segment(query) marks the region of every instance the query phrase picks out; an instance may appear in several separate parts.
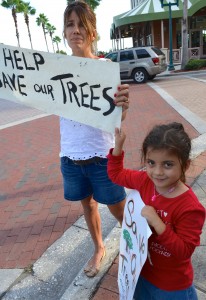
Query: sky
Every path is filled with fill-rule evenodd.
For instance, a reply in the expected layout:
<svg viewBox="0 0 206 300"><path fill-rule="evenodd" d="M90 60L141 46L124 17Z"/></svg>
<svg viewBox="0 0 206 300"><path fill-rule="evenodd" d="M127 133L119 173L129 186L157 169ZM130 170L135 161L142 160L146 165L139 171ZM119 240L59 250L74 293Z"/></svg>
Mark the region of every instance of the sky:
<svg viewBox="0 0 206 300"><path fill-rule="evenodd" d="M29 16L30 30L32 39L33 49L41 51L47 51L46 44L44 38L42 27L37 26L36 19L42 12L48 19L50 24L56 27L55 35L59 36L62 40L58 47L64 51L71 55L71 50L65 45L62 37L63 23L63 13L66 6L66 0L60 0L56 1L52 0L25 0L29 2L32 7L36 9L36 14L33 16ZM98 43L98 50L107 52L112 49L112 43L110 39L110 30L113 20L113 16L115 16L131 9L130 0L102 0L100 5L96 8L95 12L97 17L97 31L100 37L100 41ZM0 43L13 46L17 46L17 41L15 28L13 18L10 9L7 9L0 6ZM23 14L18 14L17 19L20 37L20 46L23 48L31 48L26 25L24 19ZM48 46L51 53L53 50L50 36L47 35ZM127 47L132 47L131 40L125 41L124 46Z"/></svg>

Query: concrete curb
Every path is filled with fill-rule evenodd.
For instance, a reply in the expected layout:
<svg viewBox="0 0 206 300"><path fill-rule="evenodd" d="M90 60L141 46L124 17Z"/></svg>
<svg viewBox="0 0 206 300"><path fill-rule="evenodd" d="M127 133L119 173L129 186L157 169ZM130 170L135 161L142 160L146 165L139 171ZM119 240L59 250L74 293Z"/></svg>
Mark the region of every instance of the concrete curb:
<svg viewBox="0 0 206 300"><path fill-rule="evenodd" d="M98 284L101 280L104 275L108 271L117 255L118 255L119 243L120 234L121 230L120 227L115 227L110 233L106 239L105 242L106 252L106 256L101 266L101 269L99 273L94 278L90 278L86 277L84 273L83 268L81 270L70 286L68 288L63 295L60 300L82 300L91 299L92 296L95 291Z"/></svg>
<svg viewBox="0 0 206 300"><path fill-rule="evenodd" d="M166 71L157 75L158 77L171 76L175 76L182 75L180 76L187 75L194 75L204 73L202 74L206 73L206 70L192 70L190 71L182 71L178 72L170 71ZM181 65L180 67L180 65L176 65L177 69L175 70L180 70Z"/></svg>
<svg viewBox="0 0 206 300"><path fill-rule="evenodd" d="M13 270L13 274L12 279L9 279L10 271L2 270L0 272L0 278L7 277L7 283L4 281L4 287L1 291L0 299L9 300L19 299L40 300L56 300L61 298L68 286L72 285L73 280L82 272L82 268L90 258L93 252L92 242L83 215L79 220L72 225L62 236L62 237L49 247L45 252L34 264L29 270ZM110 249L104 263L107 270L113 261L111 260L118 253L114 251L119 248L113 234L112 236L115 247L110 246L111 240L109 235L118 223L111 214L106 206L100 204L99 209L101 215L103 238L106 239L106 243ZM118 229L115 229L114 234L117 234ZM110 259L110 253L112 256ZM103 271L101 273L103 277Z"/></svg>

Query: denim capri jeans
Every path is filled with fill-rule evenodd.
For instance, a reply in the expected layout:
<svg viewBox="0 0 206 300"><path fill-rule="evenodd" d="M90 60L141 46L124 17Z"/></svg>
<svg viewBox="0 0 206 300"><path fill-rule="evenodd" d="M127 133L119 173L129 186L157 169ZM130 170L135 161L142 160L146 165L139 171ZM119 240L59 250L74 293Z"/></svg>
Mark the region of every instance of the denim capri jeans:
<svg viewBox="0 0 206 300"><path fill-rule="evenodd" d="M118 203L125 199L126 195L124 188L113 183L109 178L107 172L107 158L102 158L100 161L82 165L75 164L75 162L67 157L61 157L61 170L63 178L64 192L64 199L72 201L77 201L82 200L87 197L93 195L94 200L102 204L110 205Z"/></svg>

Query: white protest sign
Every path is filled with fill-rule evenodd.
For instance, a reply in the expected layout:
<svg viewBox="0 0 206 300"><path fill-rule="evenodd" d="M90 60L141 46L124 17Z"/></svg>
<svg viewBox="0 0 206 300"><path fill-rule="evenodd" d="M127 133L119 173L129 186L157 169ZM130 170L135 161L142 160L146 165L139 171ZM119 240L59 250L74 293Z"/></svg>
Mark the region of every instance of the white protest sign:
<svg viewBox="0 0 206 300"><path fill-rule="evenodd" d="M145 204L143 202L139 194L136 190L132 190L127 197L124 212L124 217L122 227L120 242L119 266L118 271L118 281L120 300L132 300L134 293L137 281L141 270L145 262L147 257L148 243L148 239L151 234L151 231L145 218L141 216L141 211Z"/></svg>
<svg viewBox="0 0 206 300"><path fill-rule="evenodd" d="M113 102L114 94L117 89L117 85L120 84L120 77L119 64L108 61L102 61L94 59L82 58L58 54L54 54L4 45L0 43L0 98L18 102L44 111L51 114L54 114L80 122L110 132L114 133L115 126L120 128L122 108L115 106Z"/></svg>

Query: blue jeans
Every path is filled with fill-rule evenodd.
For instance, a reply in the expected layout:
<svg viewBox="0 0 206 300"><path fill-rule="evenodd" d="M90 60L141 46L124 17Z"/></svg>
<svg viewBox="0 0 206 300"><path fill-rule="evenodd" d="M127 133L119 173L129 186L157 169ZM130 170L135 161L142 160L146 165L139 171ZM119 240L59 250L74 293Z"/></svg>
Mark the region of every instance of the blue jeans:
<svg viewBox="0 0 206 300"><path fill-rule="evenodd" d="M98 162L87 164L89 165L76 165L72 160L67 157L61 157L61 171L63 176L64 192L64 199L72 201L78 201L88 197L88 196L93 195L93 197L97 202L108 205L112 205L120 202L126 198L126 193L123 187L115 184L109 179L107 172L107 159L105 158Z"/></svg>
<svg viewBox="0 0 206 300"><path fill-rule="evenodd" d="M184 290L172 291L168 291L162 290L158 288L140 276L138 280L134 295L134 299L137 300L198 300L197 296L196 291L193 285L188 288Z"/></svg>

